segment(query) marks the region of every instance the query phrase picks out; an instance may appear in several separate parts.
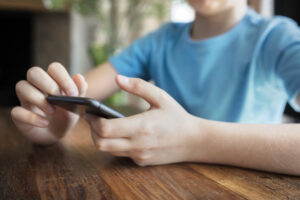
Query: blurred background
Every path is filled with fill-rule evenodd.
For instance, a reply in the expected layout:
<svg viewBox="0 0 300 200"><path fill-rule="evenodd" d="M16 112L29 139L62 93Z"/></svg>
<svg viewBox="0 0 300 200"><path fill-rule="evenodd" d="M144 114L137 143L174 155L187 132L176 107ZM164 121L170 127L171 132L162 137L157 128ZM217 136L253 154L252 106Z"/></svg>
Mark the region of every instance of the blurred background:
<svg viewBox="0 0 300 200"><path fill-rule="evenodd" d="M179 22L188 22L194 20L194 12L184 0L89 0L0 0L0 50L1 56L0 79L0 107L9 107L18 104L14 89L16 82L26 77L26 71L32 66L39 66L46 69L49 63L57 61L62 63L72 75L76 73L83 73L107 60L108 57L120 51L136 39L159 27L163 23L168 21ZM300 19L299 9L300 5L297 1L287 0L283 1L277 0L251 0L249 3L253 8L267 17L275 15L283 15L291 17L299 23ZM145 107L145 102L121 92L119 92L104 102L113 106L124 105L137 105L141 107ZM299 121L300 115L287 106L285 119L291 122Z"/></svg>

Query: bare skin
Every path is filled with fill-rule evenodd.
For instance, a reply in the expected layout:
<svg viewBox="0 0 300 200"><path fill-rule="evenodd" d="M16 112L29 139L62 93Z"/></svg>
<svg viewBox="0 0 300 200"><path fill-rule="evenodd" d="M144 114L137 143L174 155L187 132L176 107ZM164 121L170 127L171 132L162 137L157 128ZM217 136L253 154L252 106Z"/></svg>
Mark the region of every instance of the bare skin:
<svg viewBox="0 0 300 200"><path fill-rule="evenodd" d="M91 135L98 150L107 152L113 155L130 157L140 166L192 161L223 164L296 175L300 175L300 124L285 124L273 125L228 123L205 120L189 114L170 96L164 91L140 79L119 76L112 66L108 62L85 75L85 79L78 74L71 78L60 64L55 63L49 66L47 73L38 68L29 69L27 81L22 81L17 84L17 93L22 105L13 109L11 114L16 125L28 138L34 142L42 144L49 144L54 143L64 136L77 121L79 117L55 107L52 112L45 100L46 94L66 94L74 96L82 96L86 95L101 100L108 96L120 88L128 92L139 96L147 101L151 106L149 110L140 114L125 118L108 120L86 115L85 118L91 127ZM243 11L246 6L246 0L188 0L195 9L197 13L191 37L195 39L203 39L216 36L231 29L243 16ZM207 29L199 29L198 26L207 26ZM300 93L297 99L300 106ZM68 122L62 124L58 121Z"/></svg>
<svg viewBox="0 0 300 200"><path fill-rule="evenodd" d="M247 9L247 4L245 0L211 0L213 1L207 0L189 0L189 2L196 11L196 17L192 27L191 38L195 40L200 40L205 39L223 34L231 29L243 18L246 13Z"/></svg>
<svg viewBox="0 0 300 200"><path fill-rule="evenodd" d="M16 92L21 104L21 106L14 107L11 112L12 118L16 125L24 134L28 138L34 142L40 144L51 144L56 142L68 132L77 122L79 118L78 116L57 107L53 107L47 103L46 98L48 94L56 95L83 96L87 96L102 99L104 99L119 89L113 80L117 73L112 66L108 63L103 64L102 66L94 69L86 74L87 82L83 76L78 74L71 78L68 73L62 65L58 63L52 63L48 68L47 72L38 67L33 67L27 71L27 80L19 81L16 86ZM88 91L88 84L90 88Z"/></svg>

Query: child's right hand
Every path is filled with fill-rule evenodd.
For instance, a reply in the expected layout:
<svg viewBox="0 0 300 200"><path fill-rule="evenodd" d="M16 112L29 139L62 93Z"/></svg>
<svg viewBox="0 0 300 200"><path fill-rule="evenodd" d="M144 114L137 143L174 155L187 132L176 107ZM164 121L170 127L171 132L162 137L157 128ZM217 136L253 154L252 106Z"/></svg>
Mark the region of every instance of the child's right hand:
<svg viewBox="0 0 300 200"><path fill-rule="evenodd" d="M78 74L71 78L65 68L60 63L52 63L48 68L47 72L38 67L33 67L27 71L27 80L19 81L16 85L16 92L21 104L21 106L14 107L11 112L12 119L16 125L24 135L32 141L39 144L50 144L54 143L64 136L77 122L79 118L79 116L58 107L55 107L47 102L46 98L48 94L55 95L84 96L87 90L87 84L83 76Z"/></svg>

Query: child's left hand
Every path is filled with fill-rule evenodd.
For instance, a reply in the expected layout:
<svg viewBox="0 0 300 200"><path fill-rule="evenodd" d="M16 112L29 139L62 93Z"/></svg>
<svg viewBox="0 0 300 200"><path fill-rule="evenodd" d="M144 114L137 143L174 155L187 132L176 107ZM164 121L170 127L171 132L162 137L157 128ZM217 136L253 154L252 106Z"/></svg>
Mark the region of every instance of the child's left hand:
<svg viewBox="0 0 300 200"><path fill-rule="evenodd" d="M132 158L139 166L163 164L178 162L189 161L191 157L195 152L200 150L199 142L199 133L197 127L197 118L189 114L170 96L166 92L155 86L140 79L123 77L119 75L116 79L117 84L124 90L130 93L140 96L150 104L150 108L146 112L129 117L109 120L89 115L86 115L85 118L90 125L93 140L98 150L106 152L116 156L123 156Z"/></svg>

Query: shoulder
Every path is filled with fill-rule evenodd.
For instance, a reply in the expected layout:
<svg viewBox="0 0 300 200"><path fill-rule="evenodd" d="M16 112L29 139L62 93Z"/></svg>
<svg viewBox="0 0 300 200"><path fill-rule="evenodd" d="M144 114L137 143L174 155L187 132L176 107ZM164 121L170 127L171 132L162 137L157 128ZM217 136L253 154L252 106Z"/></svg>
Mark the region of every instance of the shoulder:
<svg viewBox="0 0 300 200"><path fill-rule="evenodd" d="M256 12L250 8L249 9L247 15L246 22L248 27L255 29L257 33L261 34L263 33L268 35L269 34L288 35L299 32L299 28L296 22L293 20L287 17L281 16L277 16L270 18L266 18Z"/></svg>
<svg viewBox="0 0 300 200"><path fill-rule="evenodd" d="M296 40L300 40L300 30L298 24L293 20L287 17L281 16L277 16L270 18L266 19L266 18L261 19L261 21L256 25L259 27L259 31L263 40L272 42L276 42L277 44L286 45Z"/></svg>
<svg viewBox="0 0 300 200"><path fill-rule="evenodd" d="M299 40L300 38L300 30L298 24L293 20L287 17L281 16L277 16L270 19L266 20L266 25L269 30L270 35L279 39L283 39L287 38L290 39L294 39Z"/></svg>
<svg viewBox="0 0 300 200"><path fill-rule="evenodd" d="M247 29L245 32L246 35L251 35L253 44L255 44L255 50L258 54L265 53L268 57L270 54L275 56L279 54L287 49L292 45L296 43L299 43L300 39L300 29L295 21L287 17L281 16L277 16L270 18L265 18L254 11L250 9L248 12L248 16L246 22ZM270 60L269 58L266 60Z"/></svg>
<svg viewBox="0 0 300 200"><path fill-rule="evenodd" d="M288 51L298 51L299 47L300 37L300 31L299 27L296 22L289 18L281 16L277 16L270 19L266 19L264 23L263 29L261 35L261 43L263 48L262 49L266 54L267 57L271 55L273 55L275 59L280 59L283 54L284 53Z"/></svg>

